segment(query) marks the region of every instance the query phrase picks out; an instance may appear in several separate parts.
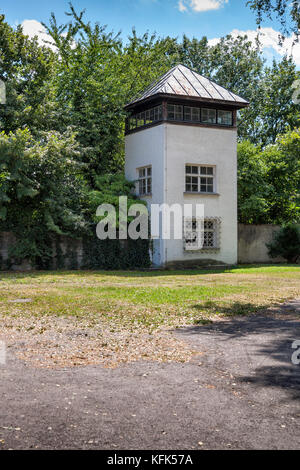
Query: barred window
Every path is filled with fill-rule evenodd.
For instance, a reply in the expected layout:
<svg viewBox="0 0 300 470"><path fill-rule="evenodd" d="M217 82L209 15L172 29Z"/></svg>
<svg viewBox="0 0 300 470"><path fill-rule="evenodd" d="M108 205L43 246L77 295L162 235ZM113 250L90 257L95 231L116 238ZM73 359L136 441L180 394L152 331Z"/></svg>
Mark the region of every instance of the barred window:
<svg viewBox="0 0 300 470"><path fill-rule="evenodd" d="M218 218L202 219L191 218L184 220L184 246L185 250L190 251L202 250L219 249L220 247L219 238L220 240L220 222Z"/></svg>
<svg viewBox="0 0 300 470"><path fill-rule="evenodd" d="M216 222L213 220L206 220L204 221L203 242L203 248L216 248L217 246Z"/></svg>
<svg viewBox="0 0 300 470"><path fill-rule="evenodd" d="M185 170L186 176L186 187L185 191L195 193L215 193L215 166L199 165L186 165Z"/></svg>
<svg viewBox="0 0 300 470"><path fill-rule="evenodd" d="M138 171L138 179L139 195L150 195L152 192L152 168L153 167L149 166L147 167L139 168Z"/></svg>

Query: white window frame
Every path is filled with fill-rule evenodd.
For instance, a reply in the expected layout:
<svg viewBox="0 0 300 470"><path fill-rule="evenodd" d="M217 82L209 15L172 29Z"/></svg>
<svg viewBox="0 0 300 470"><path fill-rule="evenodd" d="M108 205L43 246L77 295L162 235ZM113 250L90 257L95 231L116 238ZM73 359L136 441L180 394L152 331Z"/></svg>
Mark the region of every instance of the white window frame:
<svg viewBox="0 0 300 470"><path fill-rule="evenodd" d="M184 247L185 251L200 251L204 252L207 251L220 250L220 239L221 221L219 217L207 217L205 218L184 218Z"/></svg>
<svg viewBox="0 0 300 470"><path fill-rule="evenodd" d="M217 190L216 185L216 165L199 164L195 164L189 163L185 165L185 192L191 194L216 194ZM187 173L187 167L191 167L191 172ZM210 169L209 174L203 170L208 168ZM212 184L207 181L208 179L212 179ZM212 186L212 190L208 191L207 188ZM202 190L203 187L206 187L206 191ZM188 184L191 187L188 190ZM197 191L192 189L196 187ZM188 177L190 180L190 182L187 181ZM197 173L195 170L197 167ZM206 179L206 182L202 181Z"/></svg>
<svg viewBox="0 0 300 470"><path fill-rule="evenodd" d="M137 168L138 180L137 179L138 187L138 194L141 196L148 196L152 194L152 165L148 165L146 166Z"/></svg>

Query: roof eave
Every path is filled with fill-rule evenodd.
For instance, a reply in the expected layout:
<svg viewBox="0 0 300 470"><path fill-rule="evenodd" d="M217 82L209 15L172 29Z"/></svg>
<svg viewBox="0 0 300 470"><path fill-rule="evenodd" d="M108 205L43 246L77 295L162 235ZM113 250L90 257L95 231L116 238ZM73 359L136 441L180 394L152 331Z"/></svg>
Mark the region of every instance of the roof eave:
<svg viewBox="0 0 300 470"><path fill-rule="evenodd" d="M124 106L124 110L130 110L135 107L140 105L145 104L159 98L163 98L177 99L205 103L212 103L224 105L233 107L238 109L243 108L249 106L250 103L247 101L240 102L240 101L223 100L218 100L211 98L206 98L194 96L168 94L164 93L156 93L145 98L129 103Z"/></svg>

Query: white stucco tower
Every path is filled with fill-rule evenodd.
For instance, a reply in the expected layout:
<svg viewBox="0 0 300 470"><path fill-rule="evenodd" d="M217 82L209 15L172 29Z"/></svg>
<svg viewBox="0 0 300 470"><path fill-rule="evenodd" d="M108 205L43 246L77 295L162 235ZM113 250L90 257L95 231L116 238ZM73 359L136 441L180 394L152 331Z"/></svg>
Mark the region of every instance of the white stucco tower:
<svg viewBox="0 0 300 470"><path fill-rule="evenodd" d="M186 233L182 240L174 239L166 240L161 237L153 241L153 264L158 266L232 264L237 263L237 140L236 113L238 109L248 105L247 101L182 65L178 65L172 69L148 89L136 100L127 105L125 109L129 114L126 124L126 148L125 175L128 180L135 181L137 194L146 201L149 207L153 204L204 204L204 242L202 248L196 243L197 233L197 218L182 218Z"/></svg>

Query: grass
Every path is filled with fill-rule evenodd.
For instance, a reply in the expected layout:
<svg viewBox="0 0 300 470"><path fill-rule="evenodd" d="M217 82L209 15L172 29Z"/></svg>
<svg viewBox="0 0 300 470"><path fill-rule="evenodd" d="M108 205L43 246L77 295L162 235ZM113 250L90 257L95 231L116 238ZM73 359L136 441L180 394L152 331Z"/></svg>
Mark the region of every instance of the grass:
<svg viewBox="0 0 300 470"><path fill-rule="evenodd" d="M283 265L261 266L256 265L210 270L159 271L143 272L60 272L0 273L0 313L4 335L13 336L13 342L35 338L35 349L37 335L52 345L49 350L50 357L56 343L60 345L60 352L54 361L60 363L60 357L64 356L64 364L70 364L66 358L70 356L75 363L86 363L75 360L71 343L78 349L78 340L83 353L83 359L86 355L91 363L96 349L98 354L105 352L114 356L117 350L120 357L125 354L128 360L136 360L142 357L155 359L180 355L180 349L186 353L184 345L173 344L169 335L165 336L166 329L192 324L205 324L219 317L251 314L289 299L300 297L300 267ZM165 354L170 343L174 350L171 356ZM11 302L20 299L31 299L26 303ZM88 338L84 342L77 331L83 332L82 337ZM86 353L88 343L92 349L90 353ZM135 347L134 359L130 356ZM67 352L62 354L63 346Z"/></svg>

